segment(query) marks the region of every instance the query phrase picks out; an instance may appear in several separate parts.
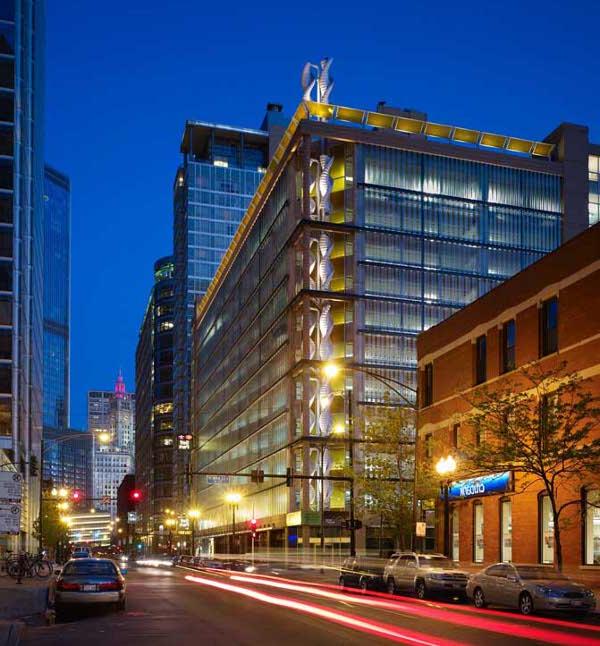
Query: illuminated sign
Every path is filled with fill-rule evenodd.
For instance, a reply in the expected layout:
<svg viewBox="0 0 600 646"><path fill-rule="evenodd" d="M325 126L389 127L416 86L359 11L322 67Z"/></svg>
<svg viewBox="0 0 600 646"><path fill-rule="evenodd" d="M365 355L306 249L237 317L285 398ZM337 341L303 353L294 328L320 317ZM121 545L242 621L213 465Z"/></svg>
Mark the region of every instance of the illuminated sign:
<svg viewBox="0 0 600 646"><path fill-rule="evenodd" d="M511 471L494 474L453 482L449 485L448 496L451 499L459 499L508 492L511 488Z"/></svg>

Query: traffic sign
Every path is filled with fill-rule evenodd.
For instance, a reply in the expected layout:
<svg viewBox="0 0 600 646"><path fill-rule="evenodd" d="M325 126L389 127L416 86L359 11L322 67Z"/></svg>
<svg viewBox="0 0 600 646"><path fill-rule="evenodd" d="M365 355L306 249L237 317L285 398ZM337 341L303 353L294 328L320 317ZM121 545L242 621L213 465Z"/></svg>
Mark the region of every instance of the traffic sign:
<svg viewBox="0 0 600 646"><path fill-rule="evenodd" d="M426 523L424 522L416 522L416 536L419 537L425 537L426 535Z"/></svg>
<svg viewBox="0 0 600 646"><path fill-rule="evenodd" d="M21 474L9 471L0 471L0 500L5 500L20 501L22 496L22 483L23 479Z"/></svg>
<svg viewBox="0 0 600 646"><path fill-rule="evenodd" d="M21 505L17 503L0 503L0 534L20 534L20 529Z"/></svg>
<svg viewBox="0 0 600 646"><path fill-rule="evenodd" d="M207 483L212 485L215 484L229 484L230 480L229 476L218 475L220 476L207 476Z"/></svg>

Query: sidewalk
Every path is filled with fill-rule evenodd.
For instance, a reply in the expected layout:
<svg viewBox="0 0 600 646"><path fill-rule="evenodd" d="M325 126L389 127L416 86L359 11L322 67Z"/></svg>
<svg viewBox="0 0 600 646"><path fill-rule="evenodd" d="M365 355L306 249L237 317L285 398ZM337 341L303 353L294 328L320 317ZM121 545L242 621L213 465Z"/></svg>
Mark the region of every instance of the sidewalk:
<svg viewBox="0 0 600 646"><path fill-rule="evenodd" d="M44 580L37 578L24 578L22 584L17 584L15 580L7 576L0 577L0 620L20 618L42 613L46 610L48 587L50 578Z"/></svg>

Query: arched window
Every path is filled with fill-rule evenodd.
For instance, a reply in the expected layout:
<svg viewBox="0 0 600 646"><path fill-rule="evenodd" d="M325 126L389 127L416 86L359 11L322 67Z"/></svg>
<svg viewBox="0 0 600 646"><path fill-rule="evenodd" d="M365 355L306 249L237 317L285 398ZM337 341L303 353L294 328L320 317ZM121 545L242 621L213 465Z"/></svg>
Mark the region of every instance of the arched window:
<svg viewBox="0 0 600 646"><path fill-rule="evenodd" d="M600 489L596 488L590 488L583 491L584 505L584 564L589 565L600 565Z"/></svg>
<svg viewBox="0 0 600 646"><path fill-rule="evenodd" d="M500 560L504 562L512 562L512 501L508 498L500 499L500 530L501 534L500 539Z"/></svg>
<svg viewBox="0 0 600 646"><path fill-rule="evenodd" d="M542 564L553 564L554 560L554 521L552 513L552 508L549 497L545 492L538 497L539 533L539 559Z"/></svg>
<svg viewBox="0 0 600 646"><path fill-rule="evenodd" d="M481 501L478 500L473 502L473 561L476 563L481 563L484 559L484 524L483 505Z"/></svg>

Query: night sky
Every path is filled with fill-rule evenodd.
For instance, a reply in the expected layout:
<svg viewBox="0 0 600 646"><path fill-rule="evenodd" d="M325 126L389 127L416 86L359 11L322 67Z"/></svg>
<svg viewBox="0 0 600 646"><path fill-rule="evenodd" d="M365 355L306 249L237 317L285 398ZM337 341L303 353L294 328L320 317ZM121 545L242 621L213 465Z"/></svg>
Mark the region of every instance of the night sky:
<svg viewBox="0 0 600 646"><path fill-rule="evenodd" d="M600 7L597 2L437 2L325 2L287 3L130 0L126 1L47 0L46 105L46 160L72 178L71 425L86 427L86 394L89 389L110 389L121 367L129 390L134 388L136 343L151 284L153 260L172 252L172 184L179 158L179 143L186 118L250 127L259 127L267 101L282 102L290 115L301 98L300 73L304 61L333 56L333 103L374 109L379 100L428 112L429 120L529 138L542 138L564 120L590 125L592 138L600 139L599 93Z"/></svg>

